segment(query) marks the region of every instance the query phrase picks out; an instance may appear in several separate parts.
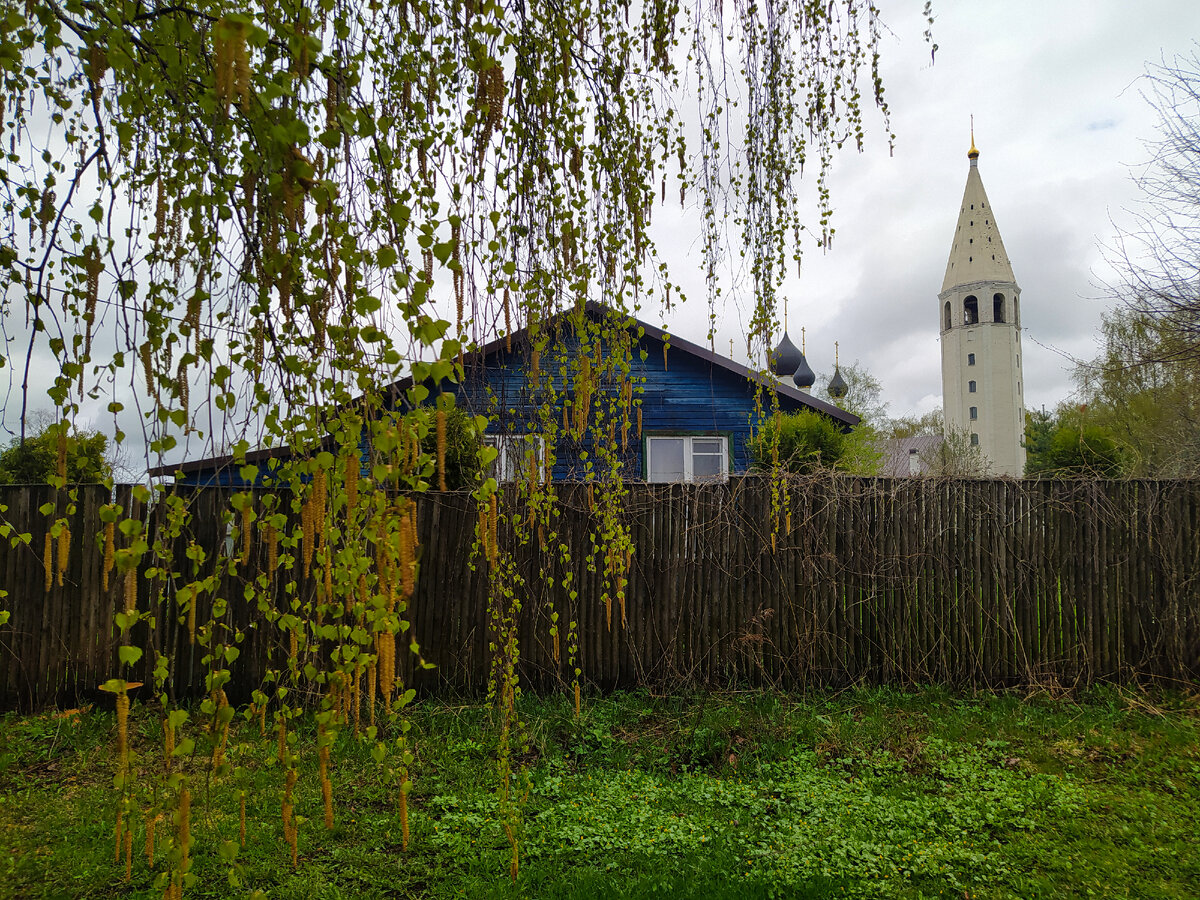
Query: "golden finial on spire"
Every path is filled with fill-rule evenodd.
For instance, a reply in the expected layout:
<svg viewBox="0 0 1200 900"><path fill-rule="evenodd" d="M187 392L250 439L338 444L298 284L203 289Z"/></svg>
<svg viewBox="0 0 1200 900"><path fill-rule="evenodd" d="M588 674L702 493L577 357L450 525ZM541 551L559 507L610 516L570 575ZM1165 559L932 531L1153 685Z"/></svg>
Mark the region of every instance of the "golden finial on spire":
<svg viewBox="0 0 1200 900"><path fill-rule="evenodd" d="M806 353L806 334L805 336L806 328L802 326L802 349L801 347L802 353Z"/></svg>
<svg viewBox="0 0 1200 900"><path fill-rule="evenodd" d="M835 340L835 368L839 367L839 342Z"/></svg>
<svg viewBox="0 0 1200 900"><path fill-rule="evenodd" d="M968 158L975 161L979 156L979 150L975 147L973 129L973 114L971 117L971 126L970 130L971 136L971 147L968 153Z"/></svg>

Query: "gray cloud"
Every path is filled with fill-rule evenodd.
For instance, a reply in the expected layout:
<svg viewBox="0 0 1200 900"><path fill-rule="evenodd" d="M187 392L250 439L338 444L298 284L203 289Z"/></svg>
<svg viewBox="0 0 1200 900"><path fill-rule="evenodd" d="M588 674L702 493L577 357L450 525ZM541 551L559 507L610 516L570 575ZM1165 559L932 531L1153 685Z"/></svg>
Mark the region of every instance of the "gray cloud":
<svg viewBox="0 0 1200 900"><path fill-rule="evenodd" d="M968 166L969 118L973 113L983 179L1022 292L1027 405L1050 406L1072 394L1071 359L1094 355L1096 328L1106 307L1100 283L1111 278L1101 251L1136 195L1127 167L1145 158L1143 141L1154 135L1155 119L1136 85L1147 61L1191 49L1190 35L1200 34L1200 5L1186 2L1146 2L1132 18L1127 5L1116 1L1044 4L996 1L935 5L938 58L932 67L916 8L891 21L897 39L884 48L885 77L897 140L895 155L889 158L877 127L864 155L842 158L831 182L837 232L831 253L808 252L802 277L788 282L791 332L806 326L810 361L818 371L831 368L834 341L840 341L843 360L859 359L881 380L893 414L925 411L936 404L941 390L937 300ZM672 317L672 327L684 336L701 340L708 326L698 305ZM687 240L678 234L659 247L664 256L687 260ZM717 342L726 353L735 328L729 324ZM734 343L740 359L745 357L744 337Z"/></svg>

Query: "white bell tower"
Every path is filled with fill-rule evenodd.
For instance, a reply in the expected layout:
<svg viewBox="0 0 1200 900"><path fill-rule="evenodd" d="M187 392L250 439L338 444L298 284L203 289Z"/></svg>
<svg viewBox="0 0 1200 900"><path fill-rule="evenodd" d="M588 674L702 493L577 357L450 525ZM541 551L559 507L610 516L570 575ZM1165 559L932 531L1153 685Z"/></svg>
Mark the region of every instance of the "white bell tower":
<svg viewBox="0 0 1200 900"><path fill-rule="evenodd" d="M974 147L973 132L968 175L939 301L944 417L947 429L965 433L972 444L978 446L989 463L992 474L1023 477L1025 464L1023 387L1020 334L1020 293L978 170L979 151Z"/></svg>

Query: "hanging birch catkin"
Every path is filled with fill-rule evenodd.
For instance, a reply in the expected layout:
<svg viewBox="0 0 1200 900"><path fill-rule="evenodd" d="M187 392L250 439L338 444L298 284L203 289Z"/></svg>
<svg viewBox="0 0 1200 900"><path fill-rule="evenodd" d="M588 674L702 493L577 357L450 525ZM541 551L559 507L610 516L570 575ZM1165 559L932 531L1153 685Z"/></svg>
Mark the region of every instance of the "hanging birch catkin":
<svg viewBox="0 0 1200 900"><path fill-rule="evenodd" d="M44 581L44 589L47 593L52 589L54 582L54 549L53 538L49 531L45 535L43 555Z"/></svg>
<svg viewBox="0 0 1200 900"><path fill-rule="evenodd" d="M64 583L64 575L68 567L71 538L71 533L65 521L64 521L58 538L57 553L57 584L61 587Z"/></svg>
<svg viewBox="0 0 1200 900"><path fill-rule="evenodd" d="M115 560L115 522L110 522L105 524L105 536L104 559L102 571L102 589L105 593L109 590L109 577L110 573L113 569Z"/></svg>

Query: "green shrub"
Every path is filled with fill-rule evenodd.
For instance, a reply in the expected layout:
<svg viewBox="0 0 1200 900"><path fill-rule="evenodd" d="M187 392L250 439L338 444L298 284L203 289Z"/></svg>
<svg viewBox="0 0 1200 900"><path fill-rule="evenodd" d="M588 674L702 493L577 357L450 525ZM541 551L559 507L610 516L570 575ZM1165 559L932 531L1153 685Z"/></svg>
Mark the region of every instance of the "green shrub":
<svg viewBox="0 0 1200 900"><path fill-rule="evenodd" d="M1123 450L1103 427L1089 424L1079 428L1065 424L1058 427L1049 438L1046 449L1026 465L1028 475L1078 476L1102 478L1118 478L1124 476L1126 469L1126 457Z"/></svg>
<svg viewBox="0 0 1200 900"><path fill-rule="evenodd" d="M35 434L27 435L24 442L14 438L0 453L0 484L27 484L46 483L56 473L58 453L58 436L61 425L55 423ZM108 445L107 436L98 432L71 432L66 436L66 477L68 483L99 483L112 476L114 468L107 457Z"/></svg>
<svg viewBox="0 0 1200 900"><path fill-rule="evenodd" d="M847 437L832 419L815 411L805 410L773 417L765 422L748 443L755 469L771 469L776 459L775 448L777 443L779 464L790 472L804 474L826 468L834 468L842 461L847 449Z"/></svg>
<svg viewBox="0 0 1200 900"><path fill-rule="evenodd" d="M447 409L445 461L447 489L452 491L475 489L481 481L481 469L479 455L482 444L472 416L458 406ZM421 439L421 450L436 460L437 448L436 429L434 423L434 410L429 408L429 432ZM431 473L433 483L436 488L436 473Z"/></svg>

